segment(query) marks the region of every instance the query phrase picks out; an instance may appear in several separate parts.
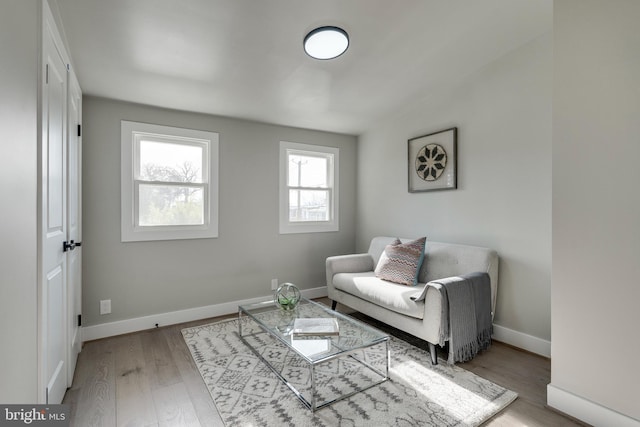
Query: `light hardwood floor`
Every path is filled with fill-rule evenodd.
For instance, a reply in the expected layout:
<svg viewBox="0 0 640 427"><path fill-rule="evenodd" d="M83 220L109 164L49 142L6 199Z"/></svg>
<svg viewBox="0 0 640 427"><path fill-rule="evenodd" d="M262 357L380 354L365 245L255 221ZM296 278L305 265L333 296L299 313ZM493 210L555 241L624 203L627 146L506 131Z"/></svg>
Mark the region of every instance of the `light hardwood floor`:
<svg viewBox="0 0 640 427"><path fill-rule="evenodd" d="M223 426L222 422L200 375L182 338L181 329L231 318L237 315L224 316L144 331L85 343L79 357L72 388L68 389L63 402L71 405L71 425L80 427L103 426L133 426L137 427L156 426ZM472 361L460 366L498 384L517 392L520 397L484 425L493 427L534 426L585 426L546 407L546 386L550 381L550 360L500 343L495 342L490 349L480 354ZM355 316L425 349L426 343L357 313ZM329 299L319 299L321 303L329 304Z"/></svg>

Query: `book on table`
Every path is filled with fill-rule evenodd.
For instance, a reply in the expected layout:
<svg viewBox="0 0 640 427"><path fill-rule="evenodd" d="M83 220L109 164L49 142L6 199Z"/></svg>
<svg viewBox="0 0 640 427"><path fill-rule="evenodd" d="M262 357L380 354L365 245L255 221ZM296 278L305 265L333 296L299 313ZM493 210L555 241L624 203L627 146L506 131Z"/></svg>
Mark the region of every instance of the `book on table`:
<svg viewBox="0 0 640 427"><path fill-rule="evenodd" d="M297 337L291 336L291 342L292 346L299 352L304 355L308 357L312 357L320 354L325 353L331 350L331 338L320 338L310 339L307 337Z"/></svg>
<svg viewBox="0 0 640 427"><path fill-rule="evenodd" d="M339 326L336 318L295 318L292 334L295 337L329 336L334 336L339 335Z"/></svg>

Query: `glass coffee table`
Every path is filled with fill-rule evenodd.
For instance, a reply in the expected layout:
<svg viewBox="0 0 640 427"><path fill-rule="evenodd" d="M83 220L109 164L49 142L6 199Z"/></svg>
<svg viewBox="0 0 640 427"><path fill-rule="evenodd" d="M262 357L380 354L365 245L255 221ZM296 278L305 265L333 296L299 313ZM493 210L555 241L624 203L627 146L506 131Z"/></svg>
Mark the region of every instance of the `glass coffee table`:
<svg viewBox="0 0 640 427"><path fill-rule="evenodd" d="M389 336L370 326L303 297L294 310L284 311L272 301L239 306L239 337L295 394L308 409L314 411L386 381L389 376ZM293 326L296 318L336 318L339 328L339 334L332 336L312 336L300 337L293 334Z"/></svg>

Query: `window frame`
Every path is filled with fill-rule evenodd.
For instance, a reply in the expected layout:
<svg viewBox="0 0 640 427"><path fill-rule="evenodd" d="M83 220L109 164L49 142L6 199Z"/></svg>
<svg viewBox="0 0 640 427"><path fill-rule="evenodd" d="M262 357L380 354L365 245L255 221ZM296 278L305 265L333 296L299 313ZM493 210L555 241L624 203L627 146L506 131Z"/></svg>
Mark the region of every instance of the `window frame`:
<svg viewBox="0 0 640 427"><path fill-rule="evenodd" d="M280 141L279 154L279 234L286 234L324 232L335 232L339 230L339 148L324 146ZM289 195L291 189L313 190L320 189L328 189L329 221L290 221L289 216ZM327 166L327 187L314 187L290 186L288 178L289 168L289 155L300 155L312 157L319 157L328 159Z"/></svg>
<svg viewBox="0 0 640 427"><path fill-rule="evenodd" d="M121 120L121 242L189 239L214 238L218 237L218 153L219 133ZM203 188L203 224L191 225L163 225L143 226L139 225L139 187L144 184ZM140 167L140 143L143 138L153 142L203 147L202 182L190 183L175 181L152 181L139 179Z"/></svg>

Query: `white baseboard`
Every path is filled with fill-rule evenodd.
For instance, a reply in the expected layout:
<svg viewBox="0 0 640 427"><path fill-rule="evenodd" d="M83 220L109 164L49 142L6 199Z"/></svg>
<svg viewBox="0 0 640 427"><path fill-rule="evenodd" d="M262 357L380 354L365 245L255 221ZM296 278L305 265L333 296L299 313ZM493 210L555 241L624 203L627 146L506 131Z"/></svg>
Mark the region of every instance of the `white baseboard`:
<svg viewBox="0 0 640 427"><path fill-rule="evenodd" d="M157 325L164 326L224 315L237 312L238 306L266 300L271 296L262 296L254 298L223 303L164 313L160 313L141 317L82 327L82 342L89 341L153 328ZM499 325L493 324L493 339L506 343L546 357L550 357L550 342ZM328 296L326 285L316 288L301 290L302 295L308 298L319 298Z"/></svg>
<svg viewBox="0 0 640 427"><path fill-rule="evenodd" d="M551 357L551 342L540 338L517 331L493 323L493 333L492 338L496 340L531 352L549 358Z"/></svg>
<svg viewBox="0 0 640 427"><path fill-rule="evenodd" d="M83 342L134 332L150 329L156 327L156 324L160 326L166 326L191 321L209 318L233 313L237 313L239 305L244 305L267 300L272 296L262 296L254 298L229 302L201 307L151 315L96 325L83 327L82 330L82 338ZM316 288L301 290L301 294L305 297L310 299L315 298L327 297L327 290L326 286Z"/></svg>
<svg viewBox="0 0 640 427"><path fill-rule="evenodd" d="M584 398L559 388L551 384L547 385L547 404L552 407L562 412L596 427L606 427L610 426L623 427L640 427L640 420L635 419L608 408Z"/></svg>

